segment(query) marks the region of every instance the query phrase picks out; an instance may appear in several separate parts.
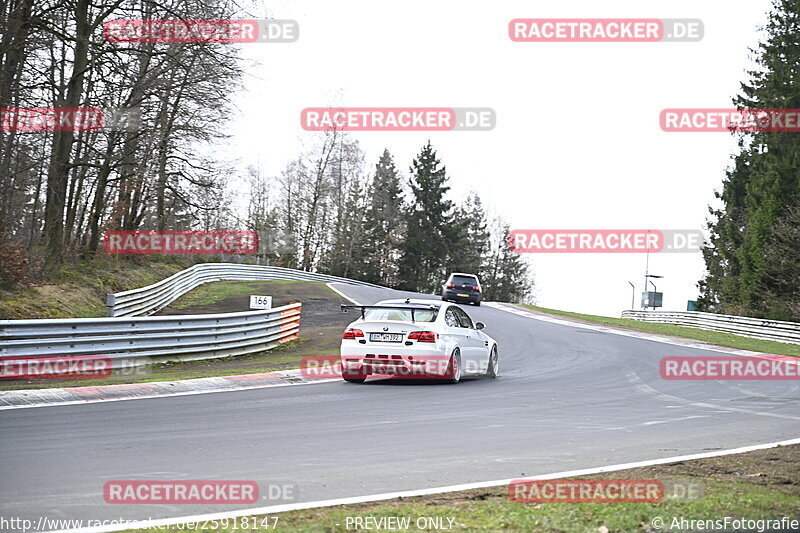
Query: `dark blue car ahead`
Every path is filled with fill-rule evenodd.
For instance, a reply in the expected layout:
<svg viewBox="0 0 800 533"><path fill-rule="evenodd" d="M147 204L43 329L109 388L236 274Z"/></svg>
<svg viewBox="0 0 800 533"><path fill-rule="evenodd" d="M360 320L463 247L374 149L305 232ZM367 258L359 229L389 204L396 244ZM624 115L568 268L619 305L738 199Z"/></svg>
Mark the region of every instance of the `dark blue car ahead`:
<svg viewBox="0 0 800 533"><path fill-rule="evenodd" d="M481 295L481 287L477 276L472 274L460 273L452 273L444 283L442 289L442 301L468 302L480 307Z"/></svg>

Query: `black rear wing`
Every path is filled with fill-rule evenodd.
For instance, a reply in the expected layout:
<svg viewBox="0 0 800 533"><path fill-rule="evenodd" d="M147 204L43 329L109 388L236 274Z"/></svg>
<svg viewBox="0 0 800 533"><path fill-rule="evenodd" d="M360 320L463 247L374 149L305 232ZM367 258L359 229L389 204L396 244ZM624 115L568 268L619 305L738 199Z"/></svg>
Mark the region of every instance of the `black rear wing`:
<svg viewBox="0 0 800 533"><path fill-rule="evenodd" d="M409 311L411 312L411 321L415 322L415 311L432 311L437 312L439 308L433 305L424 306L422 305L418 306L400 305L351 305L341 304L340 308L342 313L346 313L351 309L356 309L360 310L361 318L365 320L365 309L391 309Z"/></svg>

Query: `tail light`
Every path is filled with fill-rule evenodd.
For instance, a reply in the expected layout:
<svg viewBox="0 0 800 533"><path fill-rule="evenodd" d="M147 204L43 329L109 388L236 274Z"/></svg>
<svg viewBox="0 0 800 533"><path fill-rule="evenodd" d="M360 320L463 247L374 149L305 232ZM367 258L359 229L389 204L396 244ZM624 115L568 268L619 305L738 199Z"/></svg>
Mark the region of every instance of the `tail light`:
<svg viewBox="0 0 800 533"><path fill-rule="evenodd" d="M455 286L455 284L454 283L450 283L446 286L449 288L454 288Z"/></svg>
<svg viewBox="0 0 800 533"><path fill-rule="evenodd" d="M471 288L476 291L480 291L480 287L476 285Z"/></svg>
<svg viewBox="0 0 800 533"><path fill-rule="evenodd" d="M350 328L345 331L343 335L342 339L349 340L353 340L358 337L364 337L363 331L362 331L358 329L354 329Z"/></svg>
<svg viewBox="0 0 800 533"><path fill-rule="evenodd" d="M408 337L409 340L416 340L419 342L436 342L438 335L437 333L430 331L414 331L409 334Z"/></svg>

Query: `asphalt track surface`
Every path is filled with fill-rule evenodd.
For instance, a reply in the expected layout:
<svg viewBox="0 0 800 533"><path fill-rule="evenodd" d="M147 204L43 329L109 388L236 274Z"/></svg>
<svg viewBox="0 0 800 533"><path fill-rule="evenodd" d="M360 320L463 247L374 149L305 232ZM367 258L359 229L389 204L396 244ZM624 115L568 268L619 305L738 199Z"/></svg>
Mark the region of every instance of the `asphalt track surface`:
<svg viewBox="0 0 800 533"><path fill-rule="evenodd" d="M458 385L380 381L359 385L342 382L95 404L0 411L0 516L29 518L126 519L168 518L275 504L332 499L535 475L698 453L790 439L800 436L800 388L796 381L665 381L659 377L658 362L664 356L721 355L712 352L540 321L485 306L463 306L474 319L486 322L486 332L499 341L501 374L497 379L464 381ZM254 480L264 493L269 485L294 485L295 499L264 500L252 505L112 505L104 503L103 486L108 480L185 479ZM364 304L409 293L337 284L339 289Z"/></svg>

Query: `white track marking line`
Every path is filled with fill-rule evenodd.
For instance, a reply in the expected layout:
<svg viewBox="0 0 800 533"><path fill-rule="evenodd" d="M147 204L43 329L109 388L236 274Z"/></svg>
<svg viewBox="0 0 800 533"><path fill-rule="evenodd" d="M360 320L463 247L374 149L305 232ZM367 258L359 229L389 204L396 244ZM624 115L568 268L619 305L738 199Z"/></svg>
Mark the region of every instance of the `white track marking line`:
<svg viewBox="0 0 800 533"><path fill-rule="evenodd" d="M800 417L768 412L715 404L704 402L699 402L674 396L657 390L643 382L635 372L627 372L626 377L634 386L638 391L652 396L665 401L682 403L688 406L731 412L792 420L800 420Z"/></svg>
<svg viewBox="0 0 800 533"><path fill-rule="evenodd" d="M613 465L540 475L472 483L407 491L298 503L261 507L218 513L178 517L154 520L145 520L116 525L66 530L61 530L55 533L101 533L121 531L131 529L155 528L183 523L219 520L255 515L264 515L297 510L382 501L393 499L461 491L480 488L487 488L508 485L513 481L526 480L541 480L558 479L616 471L662 464L730 455L796 444L800 444L800 437L788 440L724 450Z"/></svg>
<svg viewBox="0 0 800 533"><path fill-rule="evenodd" d="M647 426L656 425L674 422L693 419L710 418L710 415L692 415L688 416L663 420L656 420L645 422L637 425L643 426Z"/></svg>
<svg viewBox="0 0 800 533"><path fill-rule="evenodd" d="M336 288L331 284L334 282L329 282L325 284L329 287L329 288L335 292L355 305L363 305L359 303L359 302L343 293L343 292Z"/></svg>

